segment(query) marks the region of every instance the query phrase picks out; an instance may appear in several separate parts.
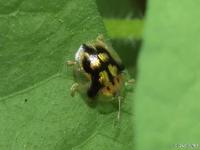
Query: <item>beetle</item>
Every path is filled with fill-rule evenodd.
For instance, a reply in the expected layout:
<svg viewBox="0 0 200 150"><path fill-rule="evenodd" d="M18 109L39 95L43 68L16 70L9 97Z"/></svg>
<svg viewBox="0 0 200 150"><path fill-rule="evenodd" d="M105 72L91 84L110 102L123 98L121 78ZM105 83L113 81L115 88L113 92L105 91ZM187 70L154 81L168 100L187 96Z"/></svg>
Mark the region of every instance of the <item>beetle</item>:
<svg viewBox="0 0 200 150"><path fill-rule="evenodd" d="M104 41L103 35L99 35L95 41L87 42L88 43L81 44L79 48L75 54L75 60L73 61L68 61L68 65L72 65L76 67L76 71L84 76L84 80L89 81L89 85L85 88L83 84L78 83L74 83L71 87L71 95L74 96L75 92L79 91L81 88L85 90L87 87L87 91L85 91L87 95L90 99L95 100L96 96L102 95L111 99L111 100L117 98L118 100L118 110L119 108L118 115L118 120L120 117L120 113L121 101L122 97L120 93L124 85L124 76L125 76L124 72L125 68L120 59L117 55L113 53L113 48ZM126 83L130 83L134 82L133 78Z"/></svg>

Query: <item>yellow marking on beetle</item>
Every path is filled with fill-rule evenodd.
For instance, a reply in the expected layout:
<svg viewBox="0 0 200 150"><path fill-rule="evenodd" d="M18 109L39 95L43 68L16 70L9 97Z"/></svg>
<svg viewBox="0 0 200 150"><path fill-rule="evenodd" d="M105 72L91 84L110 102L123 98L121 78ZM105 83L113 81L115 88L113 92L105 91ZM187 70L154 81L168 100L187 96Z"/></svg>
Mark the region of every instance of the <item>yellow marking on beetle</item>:
<svg viewBox="0 0 200 150"><path fill-rule="evenodd" d="M105 53L100 53L99 52L98 57L104 62L108 61L108 55Z"/></svg>
<svg viewBox="0 0 200 150"><path fill-rule="evenodd" d="M107 82L101 90L102 94L106 96L113 96L119 92L121 90L122 84L123 79L121 75L119 75L115 77L114 80L114 86L111 82Z"/></svg>
<svg viewBox="0 0 200 150"><path fill-rule="evenodd" d="M113 90L114 90L113 86L111 82L109 82L105 85L106 86L102 88L101 91L103 95L108 96L113 96Z"/></svg>
<svg viewBox="0 0 200 150"><path fill-rule="evenodd" d="M117 67L113 65L109 64L108 67L109 70L113 77L114 75L114 78L117 74Z"/></svg>
<svg viewBox="0 0 200 150"><path fill-rule="evenodd" d="M103 71L99 73L100 79L99 80L101 84L105 84L109 82L109 78L107 72L105 71Z"/></svg>

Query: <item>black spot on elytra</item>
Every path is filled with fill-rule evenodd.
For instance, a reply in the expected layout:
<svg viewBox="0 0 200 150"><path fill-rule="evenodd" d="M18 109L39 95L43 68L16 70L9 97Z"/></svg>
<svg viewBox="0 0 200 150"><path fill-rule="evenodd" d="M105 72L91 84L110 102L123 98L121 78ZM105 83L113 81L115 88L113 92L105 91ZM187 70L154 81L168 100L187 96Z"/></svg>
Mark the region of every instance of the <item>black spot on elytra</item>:
<svg viewBox="0 0 200 150"><path fill-rule="evenodd" d="M84 71L90 74L93 72L92 68L90 66L90 62L85 56L82 61L82 64Z"/></svg>
<svg viewBox="0 0 200 150"><path fill-rule="evenodd" d="M87 92L88 97L92 98L96 96L98 92L102 87L101 83L99 81L99 74L95 72L92 76L92 81L90 86Z"/></svg>
<svg viewBox="0 0 200 150"><path fill-rule="evenodd" d="M94 49L91 47L85 44L82 44L84 51L88 53L89 54L94 54L95 53L95 49Z"/></svg>
<svg viewBox="0 0 200 150"><path fill-rule="evenodd" d="M110 64L111 64L117 67L119 72L119 73L125 69L124 65L117 62L115 60L108 51L104 48L100 46L96 46L97 51L98 55L100 53L106 53L107 54L109 59L107 63L104 64L107 66Z"/></svg>

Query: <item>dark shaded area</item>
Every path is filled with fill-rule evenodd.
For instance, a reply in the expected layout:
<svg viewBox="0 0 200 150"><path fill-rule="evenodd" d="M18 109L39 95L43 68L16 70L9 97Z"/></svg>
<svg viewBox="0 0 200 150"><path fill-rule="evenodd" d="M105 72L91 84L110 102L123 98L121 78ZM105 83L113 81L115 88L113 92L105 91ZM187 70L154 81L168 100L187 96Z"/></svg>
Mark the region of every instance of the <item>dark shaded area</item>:
<svg viewBox="0 0 200 150"><path fill-rule="evenodd" d="M126 68L128 69L130 75L135 78L136 74L136 73L137 67L136 69L137 63L137 57L142 43L141 39L140 41L129 40L125 39L112 39L111 42L113 47L117 52Z"/></svg>
<svg viewBox="0 0 200 150"><path fill-rule="evenodd" d="M141 14L143 17L145 14L146 10L147 0L132 0L133 9L135 6Z"/></svg>
<svg viewBox="0 0 200 150"><path fill-rule="evenodd" d="M99 11L103 17L108 18L140 18L144 16L145 15L146 7L147 0L112 0L106 1L108 0L96 0L98 7Z"/></svg>

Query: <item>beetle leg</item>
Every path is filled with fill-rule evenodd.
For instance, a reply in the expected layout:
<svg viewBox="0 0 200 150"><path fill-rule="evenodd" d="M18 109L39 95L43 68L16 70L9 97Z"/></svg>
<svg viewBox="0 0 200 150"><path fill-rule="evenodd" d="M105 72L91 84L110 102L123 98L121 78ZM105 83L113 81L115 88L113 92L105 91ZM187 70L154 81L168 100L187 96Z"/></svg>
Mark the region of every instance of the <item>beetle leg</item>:
<svg viewBox="0 0 200 150"><path fill-rule="evenodd" d="M120 117L121 105L121 97L119 95L118 100L118 111L117 118L119 121Z"/></svg>
<svg viewBox="0 0 200 150"><path fill-rule="evenodd" d="M80 85L78 83L74 83L71 87L70 89L71 93L71 95L73 98L75 94L78 90Z"/></svg>
<svg viewBox="0 0 200 150"><path fill-rule="evenodd" d="M118 96L117 98L118 102L118 107L117 120L119 121L120 120L121 112L121 101L123 97L122 96Z"/></svg>
<svg viewBox="0 0 200 150"><path fill-rule="evenodd" d="M134 84L136 82L135 79L131 78L133 79L130 79L125 82L125 86L128 86Z"/></svg>
<svg viewBox="0 0 200 150"><path fill-rule="evenodd" d="M99 34L96 40L99 41L104 41L104 37L103 34Z"/></svg>
<svg viewBox="0 0 200 150"><path fill-rule="evenodd" d="M67 65L72 66L76 65L77 62L76 61L68 60L67 63Z"/></svg>

